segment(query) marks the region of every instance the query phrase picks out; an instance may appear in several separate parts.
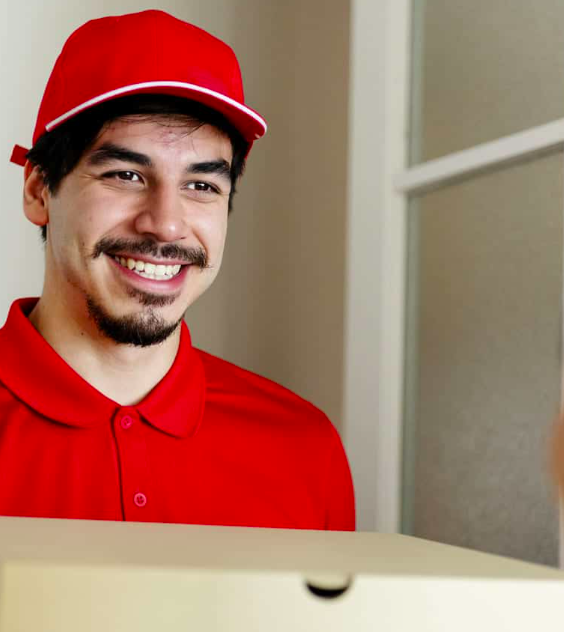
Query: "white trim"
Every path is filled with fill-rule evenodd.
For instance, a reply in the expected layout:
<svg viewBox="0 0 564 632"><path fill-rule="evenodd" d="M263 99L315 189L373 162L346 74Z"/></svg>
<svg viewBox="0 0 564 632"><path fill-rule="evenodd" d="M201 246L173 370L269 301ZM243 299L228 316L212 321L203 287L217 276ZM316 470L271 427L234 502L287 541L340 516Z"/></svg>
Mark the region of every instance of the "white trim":
<svg viewBox="0 0 564 632"><path fill-rule="evenodd" d="M70 110L52 121L46 125L46 130L49 131L66 120L82 111L102 102L119 96L124 94L128 94L143 90L155 88L178 88L209 95L236 108L251 117L263 127L263 136L267 130L267 125L263 118L252 110L231 98L220 93L194 84L172 81L155 81L129 85L104 93L85 102ZM256 136L257 139L262 136Z"/></svg>
<svg viewBox="0 0 564 632"><path fill-rule="evenodd" d="M564 118L517 133L427 162L403 171L398 171L394 181L396 190L405 194L416 194L442 185L451 180L493 167L502 165L519 159L530 158L538 154L563 147L564 143Z"/></svg>
<svg viewBox="0 0 564 632"><path fill-rule="evenodd" d="M378 416L379 430L378 455L378 476L383 482L378 488L377 500L379 511L377 518L377 531L399 532L401 528L403 457L405 339L405 315L407 244L406 233L408 202L406 196L397 192L394 186L394 174L408 165L408 134L411 69L411 34L412 0L393 0L388 23L388 65L385 90L386 98L386 150L384 204L382 209L381 262L381 282L379 344L380 379Z"/></svg>
<svg viewBox="0 0 564 632"><path fill-rule="evenodd" d="M400 526L401 500L401 447L403 387L403 347L405 239L405 197L394 191L393 174L406 167L406 136L409 47L410 0L351 0L351 64L348 199L345 342L344 437L354 479L357 504L357 526L359 530L397 532Z"/></svg>

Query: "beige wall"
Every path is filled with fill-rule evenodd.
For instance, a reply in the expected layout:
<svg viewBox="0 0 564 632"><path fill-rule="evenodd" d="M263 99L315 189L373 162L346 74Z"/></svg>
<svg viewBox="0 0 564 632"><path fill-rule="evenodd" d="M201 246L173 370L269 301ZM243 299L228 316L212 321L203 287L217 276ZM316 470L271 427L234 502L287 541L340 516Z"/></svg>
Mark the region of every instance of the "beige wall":
<svg viewBox="0 0 564 632"><path fill-rule="evenodd" d="M205 28L232 44L241 61L249 104L263 114L271 126L268 137L256 144L234 208L223 270L214 287L186 315L197 345L287 385L325 410L339 427L342 415L344 287L348 70L348 1L326 0L267 2L260 0L159 1L159 7ZM36 229L24 220L21 210L22 169L6 162L13 143L29 144L40 96L55 58L66 36L78 25L90 18L155 7L156 3L131 0L69 2L65 0L15 2L0 0L0 80L4 93L12 97L0 100L0 142L4 158L0 168L0 184L3 194L3 222L0 255L0 322L4 319L13 298L41 293L42 251Z"/></svg>

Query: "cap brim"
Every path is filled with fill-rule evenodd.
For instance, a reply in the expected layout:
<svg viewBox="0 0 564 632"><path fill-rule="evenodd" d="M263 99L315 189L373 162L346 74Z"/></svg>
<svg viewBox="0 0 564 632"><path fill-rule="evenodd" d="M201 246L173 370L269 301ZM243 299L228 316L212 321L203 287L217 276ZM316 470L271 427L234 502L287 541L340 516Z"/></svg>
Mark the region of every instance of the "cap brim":
<svg viewBox="0 0 564 632"><path fill-rule="evenodd" d="M250 143L262 137L267 132L267 124L259 114L250 108L218 92L192 84L172 81L161 81L141 83L127 86L105 93L87 101L73 108L46 125L46 131L51 131L67 120L90 108L107 101L132 94L165 94L182 97L201 103L221 113L243 136Z"/></svg>

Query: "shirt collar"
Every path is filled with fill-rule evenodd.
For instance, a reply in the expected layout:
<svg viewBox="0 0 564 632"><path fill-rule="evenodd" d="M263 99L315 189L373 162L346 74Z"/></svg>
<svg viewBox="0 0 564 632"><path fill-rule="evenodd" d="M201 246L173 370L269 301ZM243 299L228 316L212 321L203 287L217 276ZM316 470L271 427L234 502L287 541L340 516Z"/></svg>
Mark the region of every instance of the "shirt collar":
<svg viewBox="0 0 564 632"><path fill-rule="evenodd" d="M5 325L0 331L0 381L19 399L42 415L66 425L78 427L91 427L112 418L116 411L124 408L96 390L66 363L34 328L27 317L38 298L17 299L12 305ZM132 407L149 423L160 430L177 437L191 436L196 432L202 420L205 403L205 375L204 368L198 353L192 346L188 327L182 322L179 349L173 365L161 382L138 404Z"/></svg>

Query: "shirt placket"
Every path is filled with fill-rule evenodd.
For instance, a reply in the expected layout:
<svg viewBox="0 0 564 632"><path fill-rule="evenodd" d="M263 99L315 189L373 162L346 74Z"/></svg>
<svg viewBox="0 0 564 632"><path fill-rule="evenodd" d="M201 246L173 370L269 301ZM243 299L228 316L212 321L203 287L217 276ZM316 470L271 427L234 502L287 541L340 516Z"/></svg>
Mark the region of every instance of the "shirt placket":
<svg viewBox="0 0 564 632"><path fill-rule="evenodd" d="M156 499L153 494L147 456L146 433L147 429L136 410L131 408L123 408L117 411L114 420L114 431L119 457L119 461L123 515L125 521L157 521L155 514L155 505Z"/></svg>

